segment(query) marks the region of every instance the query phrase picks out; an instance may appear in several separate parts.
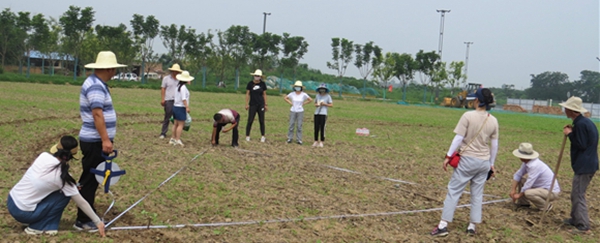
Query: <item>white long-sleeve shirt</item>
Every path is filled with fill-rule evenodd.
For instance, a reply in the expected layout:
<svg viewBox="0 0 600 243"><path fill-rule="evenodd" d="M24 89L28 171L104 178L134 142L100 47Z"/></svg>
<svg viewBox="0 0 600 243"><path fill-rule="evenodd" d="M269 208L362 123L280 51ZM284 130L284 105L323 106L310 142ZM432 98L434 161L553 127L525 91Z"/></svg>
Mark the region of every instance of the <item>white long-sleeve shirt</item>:
<svg viewBox="0 0 600 243"><path fill-rule="evenodd" d="M520 169L514 174L513 178L516 182L521 181L522 177L526 174L528 174L528 177L521 190L522 193L529 189L536 188L543 188L547 190L550 190L551 185L554 174L552 170L542 161L538 157L526 163L522 163ZM560 188L557 180L556 180L552 191L556 193L560 192Z"/></svg>

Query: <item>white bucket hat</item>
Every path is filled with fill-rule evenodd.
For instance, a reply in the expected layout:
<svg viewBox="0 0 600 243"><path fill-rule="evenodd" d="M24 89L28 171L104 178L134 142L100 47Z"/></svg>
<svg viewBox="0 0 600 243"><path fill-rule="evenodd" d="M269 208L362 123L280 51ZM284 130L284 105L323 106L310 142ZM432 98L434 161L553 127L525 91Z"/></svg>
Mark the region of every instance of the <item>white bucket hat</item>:
<svg viewBox="0 0 600 243"><path fill-rule="evenodd" d="M116 55L113 52L109 51L102 51L98 53L97 58L95 63L92 63L85 65L85 68L96 69L109 69L114 68L125 67L128 65L125 65L117 63Z"/></svg>
<svg viewBox="0 0 600 243"><path fill-rule="evenodd" d="M171 68L168 68L168 70L173 71L179 72L180 73L184 71L182 69L181 71L180 65L176 63L174 64L173 64Z"/></svg>
<svg viewBox="0 0 600 243"><path fill-rule="evenodd" d="M250 73L250 75L255 76L262 76L262 71L259 69L257 69L253 72L255 73Z"/></svg>
<svg viewBox="0 0 600 243"><path fill-rule="evenodd" d="M582 105L582 99L574 96L570 98L565 102L561 103L558 104L561 106L570 110L575 111L580 113L584 113L588 112Z"/></svg>
<svg viewBox="0 0 600 243"><path fill-rule="evenodd" d="M298 80L297 80L292 87L302 87L304 90L305 86L304 88L302 81Z"/></svg>
<svg viewBox="0 0 600 243"><path fill-rule="evenodd" d="M519 146L519 148L513 151L513 155L519 158L526 159L535 159L539 157L539 153L533 150L532 144L528 143L521 143Z"/></svg>
<svg viewBox="0 0 600 243"><path fill-rule="evenodd" d="M195 79L193 78L195 77L190 76L188 71L182 71L181 74L176 75L176 79L180 81L189 82Z"/></svg>

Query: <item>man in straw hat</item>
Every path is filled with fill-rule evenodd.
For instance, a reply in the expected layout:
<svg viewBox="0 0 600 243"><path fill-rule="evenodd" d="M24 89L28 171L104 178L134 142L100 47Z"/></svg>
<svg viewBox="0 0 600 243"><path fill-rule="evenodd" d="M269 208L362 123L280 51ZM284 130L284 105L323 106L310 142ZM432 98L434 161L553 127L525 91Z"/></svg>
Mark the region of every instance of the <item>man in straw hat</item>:
<svg viewBox="0 0 600 243"><path fill-rule="evenodd" d="M563 221L567 224L576 227L569 231L573 233L590 233L590 222L585 195L588 186L599 167L598 162L598 131L596 125L588 118L582 115L588 111L583 107L581 98L577 97L571 97L566 102L558 104L563 107L567 117L573 120L573 124L564 126L563 131L564 135L568 136L571 143L570 151L571 159L571 166L574 172L571 195L571 201L572 205L570 218Z"/></svg>
<svg viewBox="0 0 600 243"><path fill-rule="evenodd" d="M162 123L162 129L159 138L164 139L168 130L169 122L170 119L173 115L173 110L176 90L179 82L176 77L178 74L182 73L182 71L179 64L175 63L172 67L168 69L170 71L170 75L164 77L162 81L161 88L161 104L164 108L164 117Z"/></svg>
<svg viewBox="0 0 600 243"><path fill-rule="evenodd" d="M91 168L96 168L104 159L101 153L108 154L113 153L113 142L116 132L117 116L113 105L110 91L106 83L116 74L116 68L127 66L118 63L115 54L110 51L102 51L97 56L96 62L84 66L94 70L93 74L86 78L82 86L80 94L80 113L83 123L79 134L80 146L83 156L81 161L83 169L79 182L81 195L90 205L95 212L94 205L95 195L98 184L93 173L89 172ZM74 227L79 230L97 230L96 226L83 210L78 209L77 220Z"/></svg>
<svg viewBox="0 0 600 243"><path fill-rule="evenodd" d="M509 196L520 206L529 206L531 202L534 205L540 210L552 210L552 204L549 204L547 208L545 208L545 203L549 193L554 175L552 171L544 162L539 159L539 153L535 151L530 143L521 143L517 149L513 151L513 155L520 159L522 163L521 167L514 175ZM557 199L560 192L560 188L557 181L555 181L550 196L549 201L553 201Z"/></svg>

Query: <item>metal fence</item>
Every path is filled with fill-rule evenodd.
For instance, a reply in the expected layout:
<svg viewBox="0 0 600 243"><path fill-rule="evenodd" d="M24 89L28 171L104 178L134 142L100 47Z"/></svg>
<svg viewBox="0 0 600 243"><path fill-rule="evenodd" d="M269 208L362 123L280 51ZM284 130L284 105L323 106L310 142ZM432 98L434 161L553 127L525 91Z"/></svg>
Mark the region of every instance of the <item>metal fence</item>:
<svg viewBox="0 0 600 243"><path fill-rule="evenodd" d="M520 99L508 98L506 104L511 105L518 105L522 107L524 109L530 112L533 110L533 106L535 105L542 106L552 106L553 102L553 100L538 100L524 99ZM591 114L591 118L600 118L600 104L590 103L583 103L583 107L588 110Z"/></svg>

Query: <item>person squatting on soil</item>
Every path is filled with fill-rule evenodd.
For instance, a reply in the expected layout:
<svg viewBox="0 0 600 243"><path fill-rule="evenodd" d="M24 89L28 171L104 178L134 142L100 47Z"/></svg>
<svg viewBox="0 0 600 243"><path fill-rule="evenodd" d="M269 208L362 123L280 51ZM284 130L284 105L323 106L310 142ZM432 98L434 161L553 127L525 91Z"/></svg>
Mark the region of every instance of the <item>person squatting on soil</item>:
<svg viewBox="0 0 600 243"><path fill-rule="evenodd" d="M239 147L238 140L239 135L238 130L238 125L240 120L240 116L235 110L229 109L223 109L216 113L213 117L214 121L213 126L212 138L211 141L212 145L219 145L219 136L220 132L226 133L231 130L233 130L232 135L232 143L231 145L235 148ZM222 130L223 127L230 123L233 124L228 128Z"/></svg>
<svg viewBox="0 0 600 243"><path fill-rule="evenodd" d="M254 73L251 73L253 80L248 83L246 88L245 109L249 111L247 124L246 129L246 141L250 141L250 134L252 125L256 114L258 114L260 127L261 137L261 142L265 142L265 113L268 109L267 102L267 97L266 93L267 87L265 83L262 79L262 72L260 69L256 69Z"/></svg>
<svg viewBox="0 0 600 243"><path fill-rule="evenodd" d="M333 106L332 98L329 94L329 90L326 83L321 83L319 87L315 90L318 92L315 98L315 106L317 107L314 114L314 140L313 147L324 147L323 143L325 139L325 128L328 112L327 114L328 108ZM319 138L319 132L320 134L320 141Z"/></svg>
<svg viewBox="0 0 600 243"><path fill-rule="evenodd" d="M23 224L28 224L24 231L28 234L35 235L44 233L51 235L57 234L61 217L64 210L72 198L79 208L90 218L97 228L101 236L105 236L104 228L104 224L94 212L91 206L80 194L76 186L76 182L69 173L69 161L76 157L78 152L78 142L73 136L63 136L58 143L50 149L50 153L44 152L39 155L18 183L10 190L7 201L7 207L10 214L19 222Z"/></svg>
<svg viewBox="0 0 600 243"><path fill-rule="evenodd" d="M552 192L550 195L549 201L553 201L558 198L560 191L558 180L555 181L553 187L551 186L554 174L550 167L539 159L539 153L535 151L530 143L521 143L517 149L513 151L513 155L520 159L522 163L520 169L515 172L509 195L518 206L530 207L530 203L534 205L540 210L552 210L552 204L550 204L545 208L546 199L548 198L550 188L552 187Z"/></svg>
<svg viewBox="0 0 600 243"><path fill-rule="evenodd" d="M176 78L176 75L180 74L182 71L179 64L173 64L171 68L167 69L170 71L170 75L164 77L162 81L161 88L161 105L164 109L164 118L162 122L162 129L159 138L164 139L168 130L169 122L170 119L173 115L173 109L176 90L179 82Z"/></svg>
<svg viewBox="0 0 600 243"><path fill-rule="evenodd" d="M287 143L291 143L294 133L294 127L296 127L296 136L298 144L302 145L302 127L304 114L304 110L303 105L310 103L312 100L308 94L303 91L305 87L303 86L301 81L296 81L292 87L294 91L285 96L284 99L287 103L291 105L290 112L289 124L288 135Z"/></svg>
<svg viewBox="0 0 600 243"><path fill-rule="evenodd" d="M454 130L456 134L448 151L446 158L443 163L443 168L446 172L449 161L449 157L460 147L461 154L460 161L457 168L455 168L448 184L448 191L445 200L441 220L430 234L433 236L444 236L448 235L447 222L452 222L455 210L459 200L468 182L470 182L471 203L470 218L470 222L467 228L467 233L471 235L475 234L475 224L481 223L482 213L482 205L484 186L489 171L495 172L494 163L498 148L499 125L496 118L486 111L486 107L493 102L493 96L490 90L486 88L480 88L475 92L476 97L474 104L476 108L474 111L468 111L463 114ZM491 150L488 144L491 142Z"/></svg>
<svg viewBox="0 0 600 243"><path fill-rule="evenodd" d="M80 114L83 122L79 134L79 142L83 157L81 161L83 169L79 181L81 195L90 205L95 213L94 203L96 191L98 184L93 173L89 172L91 168L96 168L104 159L101 153L108 154L113 153L113 143L116 132L117 116L113 105L110 91L106 83L116 74L116 68L127 66L122 64L118 64L115 54L109 51L103 51L97 54L96 62L85 65L85 68L94 69L93 74L86 78L82 86L80 94ZM78 230L97 230L96 225L83 210L78 209L77 218L74 228Z"/></svg>
<svg viewBox="0 0 600 243"><path fill-rule="evenodd" d="M181 136L186 119L187 115L190 111L189 104L190 95L189 91L185 85L191 82L195 77L190 76L188 71L184 71L180 74L176 75L176 77L179 82L176 89L173 110L174 123L173 132L172 138L170 139L169 144L174 145L179 145L183 147L184 145L181 140Z"/></svg>
<svg viewBox="0 0 600 243"><path fill-rule="evenodd" d="M588 111L582 105L582 100L578 97L571 97L566 102L558 104L565 108L564 111L567 117L573 120L573 124L564 126L563 131L564 135L568 136L571 143L570 150L571 162L571 166L574 172L572 184L571 199L572 206L569 220L565 218L564 223L576 227L568 232L575 233L582 233L587 234L591 233L590 226L590 222L585 194L588 186L599 167L598 152L597 150L599 137L596 125L588 118L582 115Z"/></svg>

